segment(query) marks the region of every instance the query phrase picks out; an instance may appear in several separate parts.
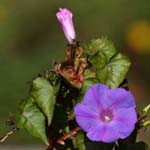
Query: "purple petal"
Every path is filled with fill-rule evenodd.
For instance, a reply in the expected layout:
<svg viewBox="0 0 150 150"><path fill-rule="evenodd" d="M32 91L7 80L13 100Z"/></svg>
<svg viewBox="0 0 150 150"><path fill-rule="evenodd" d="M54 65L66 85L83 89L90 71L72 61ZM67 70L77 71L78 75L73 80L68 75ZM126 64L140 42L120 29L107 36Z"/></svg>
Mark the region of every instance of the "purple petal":
<svg viewBox="0 0 150 150"><path fill-rule="evenodd" d="M108 106L114 109L121 108L135 107L136 105L135 106L135 101L133 95L132 96L131 92L124 90L126 89L121 88L118 88L110 90L109 95L108 93L108 97L105 102L106 104L107 102L107 105L110 105Z"/></svg>
<svg viewBox="0 0 150 150"><path fill-rule="evenodd" d="M87 134L88 138L93 141L101 141L107 143L111 143L119 139L119 134L117 129L114 125L110 124L102 124L104 125L99 125L91 129Z"/></svg>
<svg viewBox="0 0 150 150"><path fill-rule="evenodd" d="M75 110L76 120L79 125L87 134L90 140L95 141L100 141L108 143L114 142L120 138L125 138L131 134L134 129L135 125L137 121L137 115L135 109L135 103L134 98L131 93L121 88L111 89L108 88L108 86L101 84L96 84L87 90L87 91L81 104L77 104L75 108Z"/></svg>
<svg viewBox="0 0 150 150"><path fill-rule="evenodd" d="M98 125L96 124L101 124L99 118L98 119L98 114L94 109L90 108L85 105L79 104L78 103L75 107L75 112L76 120L79 125L84 131L88 132L90 128L94 128L93 127Z"/></svg>
<svg viewBox="0 0 150 150"><path fill-rule="evenodd" d="M134 108L130 108L126 109L121 109L117 110L114 120L114 124L118 129L119 135L120 133L119 137L123 139L124 138L125 138L131 134L135 127L135 125L137 121L137 114Z"/></svg>
<svg viewBox="0 0 150 150"><path fill-rule="evenodd" d="M106 98L108 90L109 90L108 86L107 86L103 84L95 84L90 88L88 89L86 93L82 102L82 103L90 106L91 105L96 108L101 109L103 108L103 104Z"/></svg>

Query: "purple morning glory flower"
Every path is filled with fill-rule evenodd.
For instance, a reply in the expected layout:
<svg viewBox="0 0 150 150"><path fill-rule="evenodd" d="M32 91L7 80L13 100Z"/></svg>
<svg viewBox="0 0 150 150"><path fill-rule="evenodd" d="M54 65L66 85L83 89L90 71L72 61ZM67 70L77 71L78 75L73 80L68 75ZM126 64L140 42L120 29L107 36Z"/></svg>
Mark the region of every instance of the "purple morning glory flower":
<svg viewBox="0 0 150 150"><path fill-rule="evenodd" d="M95 141L101 141L107 143L115 142L119 139L123 139L129 136L134 129L135 125L137 121L137 115L135 110L135 106L136 107L134 98L130 92L122 88L111 89L107 86L103 84L96 84L87 90L87 91L84 97L83 101L75 106L75 112L76 120L79 126L86 132L87 132L87 136L90 140Z"/></svg>
<svg viewBox="0 0 150 150"><path fill-rule="evenodd" d="M64 9L60 8L59 9L59 10L56 14L57 18L61 25L64 33L65 35L65 36L69 42L70 44L74 41L72 40L75 39L75 32L73 23L72 18L73 15L72 12L65 8Z"/></svg>

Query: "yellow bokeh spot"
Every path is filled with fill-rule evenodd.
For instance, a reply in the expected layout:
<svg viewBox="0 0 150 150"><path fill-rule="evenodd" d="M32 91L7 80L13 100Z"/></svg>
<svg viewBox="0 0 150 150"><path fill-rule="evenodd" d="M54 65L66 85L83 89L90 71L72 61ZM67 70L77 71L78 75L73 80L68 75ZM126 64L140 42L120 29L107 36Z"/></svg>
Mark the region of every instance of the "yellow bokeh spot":
<svg viewBox="0 0 150 150"><path fill-rule="evenodd" d="M150 22L146 21L140 21L136 22L130 25L128 29L127 36L127 43L130 48L137 53L140 54L150 53Z"/></svg>

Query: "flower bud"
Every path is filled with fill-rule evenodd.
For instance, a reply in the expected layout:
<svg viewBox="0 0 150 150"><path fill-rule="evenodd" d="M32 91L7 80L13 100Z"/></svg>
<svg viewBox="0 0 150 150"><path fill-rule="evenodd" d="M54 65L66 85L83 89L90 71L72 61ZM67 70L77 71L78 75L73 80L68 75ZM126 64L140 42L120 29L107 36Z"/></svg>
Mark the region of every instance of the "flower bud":
<svg viewBox="0 0 150 150"><path fill-rule="evenodd" d="M56 14L57 18L61 25L65 36L69 43L71 44L73 41L74 38L75 40L75 32L73 23L72 18L73 15L72 12L71 13L68 9L64 8L65 9L59 8L59 10Z"/></svg>

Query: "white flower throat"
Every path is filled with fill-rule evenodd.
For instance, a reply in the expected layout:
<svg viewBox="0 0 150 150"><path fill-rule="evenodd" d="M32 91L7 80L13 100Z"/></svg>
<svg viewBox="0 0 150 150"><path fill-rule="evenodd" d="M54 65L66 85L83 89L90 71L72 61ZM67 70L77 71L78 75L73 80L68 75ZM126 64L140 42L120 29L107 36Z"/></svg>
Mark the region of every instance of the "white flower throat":
<svg viewBox="0 0 150 150"><path fill-rule="evenodd" d="M111 111L107 110L103 110L101 113L100 118L104 123L108 123L108 122L112 121L113 117L113 115Z"/></svg>

